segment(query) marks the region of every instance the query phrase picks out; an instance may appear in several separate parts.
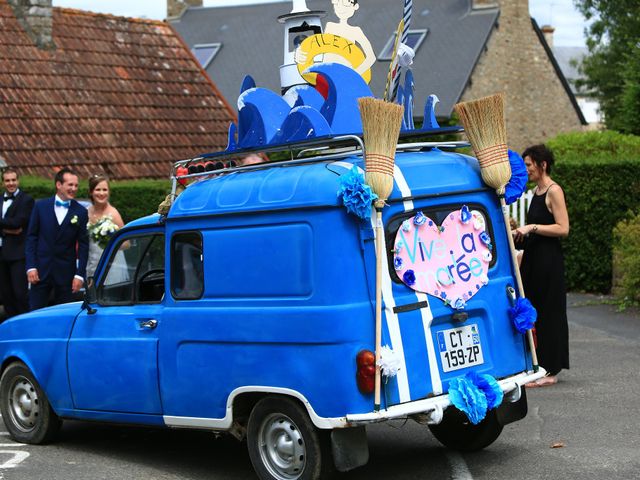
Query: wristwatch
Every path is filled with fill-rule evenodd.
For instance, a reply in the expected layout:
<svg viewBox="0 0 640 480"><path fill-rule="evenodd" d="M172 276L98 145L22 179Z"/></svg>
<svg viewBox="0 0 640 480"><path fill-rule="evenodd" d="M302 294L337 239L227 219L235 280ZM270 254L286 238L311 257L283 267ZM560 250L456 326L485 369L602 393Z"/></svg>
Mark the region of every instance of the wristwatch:
<svg viewBox="0 0 640 480"><path fill-rule="evenodd" d="M534 224L532 228L532 230L534 233L537 232L538 228L538 225L536 224Z"/></svg>

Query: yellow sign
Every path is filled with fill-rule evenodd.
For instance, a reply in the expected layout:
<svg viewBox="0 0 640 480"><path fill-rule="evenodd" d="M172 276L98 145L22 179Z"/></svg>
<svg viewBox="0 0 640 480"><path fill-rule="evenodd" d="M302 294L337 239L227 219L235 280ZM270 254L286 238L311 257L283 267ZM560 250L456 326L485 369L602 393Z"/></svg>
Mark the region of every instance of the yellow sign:
<svg viewBox="0 0 640 480"><path fill-rule="evenodd" d="M313 85L316 83L316 73L310 73L302 75L302 73L314 63L314 57L323 54L322 62L326 63L331 62L340 63L355 69L361 65L365 59L363 51L354 43L341 36L326 33L324 34L316 34L305 39L300 45L301 56L305 59L297 65L298 70L306 81ZM362 75L366 83L369 83L371 79L371 70L367 69Z"/></svg>

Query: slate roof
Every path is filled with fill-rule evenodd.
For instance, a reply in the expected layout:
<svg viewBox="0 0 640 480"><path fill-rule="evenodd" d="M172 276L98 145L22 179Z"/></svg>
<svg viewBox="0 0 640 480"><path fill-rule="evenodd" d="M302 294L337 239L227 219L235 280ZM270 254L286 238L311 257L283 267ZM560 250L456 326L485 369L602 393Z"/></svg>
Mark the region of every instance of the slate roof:
<svg viewBox="0 0 640 480"><path fill-rule="evenodd" d="M56 47L53 51L39 50L20 26L6 0L0 0L0 162L20 168L22 173L50 177L62 166L71 165L83 178L101 171L116 179L149 178L168 178L172 161L226 147L228 127L235 115L172 27L164 22L126 18L61 8L53 8L53 36Z"/></svg>
<svg viewBox="0 0 640 480"><path fill-rule="evenodd" d="M574 94L584 93L575 88L575 81L583 77L579 72L577 67L572 64L574 59L578 65L582 62L582 60L588 53L587 47L554 46L552 50L561 70L568 81Z"/></svg>
<svg viewBox="0 0 640 480"><path fill-rule="evenodd" d="M258 85L280 93L279 68L283 61L283 26L277 22L277 17L291 12L291 2L232 7L191 7L177 20L171 22L189 46L222 42L222 48L206 70L229 102L235 105L244 75L251 74ZM418 50L412 67L416 81L416 116L422 116L422 109L429 93L436 93L441 101L436 112L438 116L448 117L459 99L482 52L499 15L498 8L470 9L470 0L414 0L411 29L428 29L428 35ZM402 2L397 3L396 11L392 11L389 0L367 0L360 2L361 6L349 23L361 26L369 39L376 55L380 54L390 36L395 32L402 13ZM377 61L373 67L371 87L375 95L382 97L389 61ZM306 0L309 10L323 10L329 12L322 22L336 21L329 0Z"/></svg>

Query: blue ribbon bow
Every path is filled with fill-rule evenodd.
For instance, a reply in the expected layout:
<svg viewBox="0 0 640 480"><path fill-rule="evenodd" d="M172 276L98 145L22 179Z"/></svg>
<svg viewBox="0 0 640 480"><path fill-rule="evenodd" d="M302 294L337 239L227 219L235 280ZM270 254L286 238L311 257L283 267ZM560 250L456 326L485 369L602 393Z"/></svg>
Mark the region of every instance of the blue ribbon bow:
<svg viewBox="0 0 640 480"><path fill-rule="evenodd" d="M70 201L62 201L56 200L55 202L55 206L59 207L63 207L68 209L70 206Z"/></svg>

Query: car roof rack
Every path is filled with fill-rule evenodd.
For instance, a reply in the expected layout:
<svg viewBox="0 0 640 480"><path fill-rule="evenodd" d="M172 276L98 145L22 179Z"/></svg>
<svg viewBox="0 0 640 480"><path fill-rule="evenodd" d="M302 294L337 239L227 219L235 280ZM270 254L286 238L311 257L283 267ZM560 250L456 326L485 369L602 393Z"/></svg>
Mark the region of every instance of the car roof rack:
<svg viewBox="0 0 640 480"><path fill-rule="evenodd" d="M172 187L171 193L172 203L175 198L178 180L217 176L234 172L256 170L281 166L292 166L334 160L356 155L364 156L365 150L362 134L344 134L346 135L325 136L297 142L223 151L214 153L208 153L175 162L171 173ZM460 125L429 130L413 130L400 133L397 151L418 151L427 148L464 148L469 147L469 143L465 141L439 141L431 142L425 141L401 143L403 140L407 140L437 135L462 133L463 129ZM290 152L290 158L283 160L267 161L256 164L236 166L226 166L218 169L180 175L177 174L177 168L205 162L221 162L225 160L233 160L251 155L258 155L283 152Z"/></svg>

